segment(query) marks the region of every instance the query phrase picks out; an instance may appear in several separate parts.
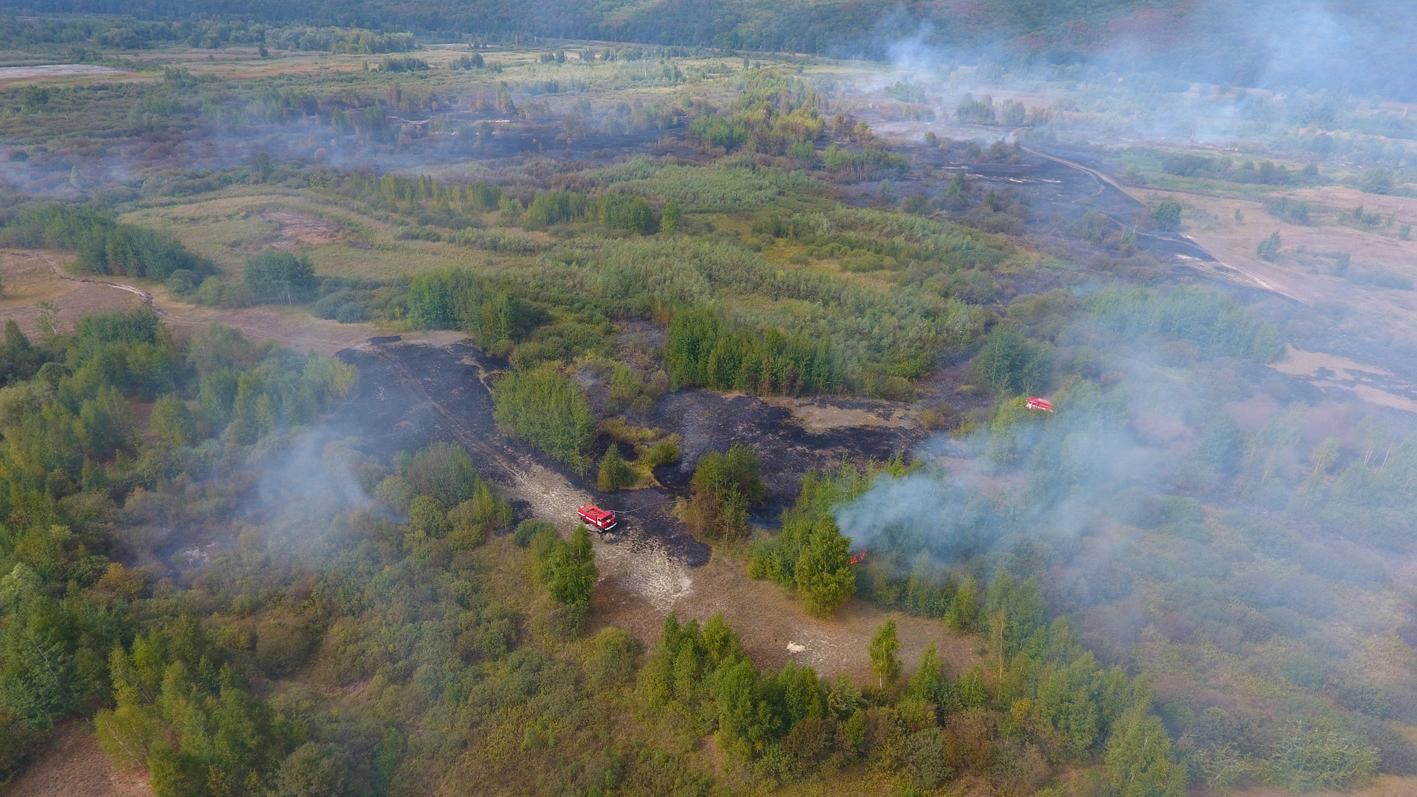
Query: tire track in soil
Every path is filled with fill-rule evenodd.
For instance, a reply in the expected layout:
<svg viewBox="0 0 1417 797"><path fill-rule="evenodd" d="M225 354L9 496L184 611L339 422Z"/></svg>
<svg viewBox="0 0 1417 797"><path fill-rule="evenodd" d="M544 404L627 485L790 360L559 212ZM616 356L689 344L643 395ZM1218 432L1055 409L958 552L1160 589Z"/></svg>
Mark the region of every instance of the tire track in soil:
<svg viewBox="0 0 1417 797"><path fill-rule="evenodd" d="M37 251L38 256L43 259L58 279L64 281L104 286L120 290L138 296L143 304L160 316L165 316L166 312L162 308L155 306L153 294L135 286L96 278L74 276L65 272L54 258L49 254Z"/></svg>
<svg viewBox="0 0 1417 797"><path fill-rule="evenodd" d="M31 250L44 262L59 281L110 288L136 296L144 306L151 310L170 328L201 328L214 324L232 327L254 342L272 342L294 350L312 349L330 355L349 347L355 340L377 334L377 328L367 324L338 324L339 332L350 334L321 335L319 331L329 332L328 322L308 317L293 325L283 321L267 307L217 308L165 302L151 292L130 284L94 277L78 276L68 273L52 255L40 250Z"/></svg>

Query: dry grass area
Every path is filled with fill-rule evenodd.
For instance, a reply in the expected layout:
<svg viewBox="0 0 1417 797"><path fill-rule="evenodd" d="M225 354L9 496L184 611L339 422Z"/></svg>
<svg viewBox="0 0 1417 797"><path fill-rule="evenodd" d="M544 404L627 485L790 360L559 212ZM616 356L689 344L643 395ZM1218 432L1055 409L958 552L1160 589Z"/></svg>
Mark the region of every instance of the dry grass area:
<svg viewBox="0 0 1417 797"><path fill-rule="evenodd" d="M318 274L359 278L385 279L458 263L474 268L493 267L503 259L441 242L398 240L394 226L308 194L265 192L242 188L196 201L151 207L123 214L121 221L168 232L193 251L212 259L227 277L239 277L247 257L270 248L300 251L310 257Z"/></svg>
<svg viewBox="0 0 1417 797"><path fill-rule="evenodd" d="M1177 191L1133 189L1129 192L1150 206L1171 198L1185 207L1186 232L1220 261L1216 272L1236 282L1256 286L1307 304L1337 302L1361 305L1366 313L1378 309L1404 324L1417 323L1417 294L1357 284L1315 264L1333 254L1348 253L1354 269L1377 268L1417 280L1417 240L1402 241L1397 233L1403 224L1417 224L1417 199L1375 196L1344 188L1327 187L1291 192L1291 199L1309 203L1314 224L1298 225L1276 218L1266 211L1263 200ZM1361 205L1368 211L1395 218L1391 227L1361 229L1340 222L1340 216ZM1271 262L1256 253L1261 241L1278 231L1282 242L1280 258Z"/></svg>
<svg viewBox="0 0 1417 797"><path fill-rule="evenodd" d="M40 304L47 301L57 308L57 326L61 332L71 328L77 319L88 314L134 309L144 303L138 294L149 290L154 308L176 335L218 323L241 330L251 341L272 343L300 351L314 351L327 356L360 344L371 337L389 333L373 324L345 324L313 317L302 308L267 306L229 309L199 306L177 301L162 286L146 285L140 288L122 283L103 284L78 281L58 270L68 257L59 252L0 250L0 276L6 289L0 299L0 320L15 319L26 334L38 333L41 314ZM405 336L437 342L451 342L462 337L454 333L434 333Z"/></svg>
<svg viewBox="0 0 1417 797"><path fill-rule="evenodd" d="M56 325L61 332L70 329L79 318L88 314L132 309L142 305L139 295L98 284L61 279L53 270L63 255L41 251L0 250L0 278L5 289L0 296L0 321L15 320L28 336L39 332L43 304L48 303L57 308Z"/></svg>
<svg viewBox="0 0 1417 797"><path fill-rule="evenodd" d="M4 792L9 797L151 797L153 791L144 772L123 772L114 769L100 748L92 728L85 722L71 721L60 725L54 737L44 750Z"/></svg>
<svg viewBox="0 0 1417 797"><path fill-rule="evenodd" d="M43 65L0 67L0 88L12 88L16 86L39 83L57 83L67 85L88 82L102 82L116 78L129 78L132 73L110 67L86 64L50 64Z"/></svg>
<svg viewBox="0 0 1417 797"><path fill-rule="evenodd" d="M304 309L294 308L262 307L231 309L212 308L182 304L158 297L155 304L164 323L179 336L184 332L217 324L237 328L250 340L260 343L271 342L300 352L311 351L325 355L332 355L384 332L371 324L344 324L312 317Z"/></svg>
<svg viewBox="0 0 1417 797"><path fill-rule="evenodd" d="M1182 203L1186 232L1218 260L1212 264L1192 260L1192 266L1235 284L1266 290L1300 303L1342 308L1344 329L1366 338L1409 339L1417 334L1417 291L1377 284L1361 275L1381 274L1417 282L1417 240L1403 240L1400 231L1405 224L1417 224L1417 199L1371 195L1347 188L1327 187L1290 192L1285 196L1309 204L1312 224L1293 224L1269 214L1263 200L1186 191L1129 189L1130 193L1152 206L1168 198ZM1379 365L1313 352L1290 351L1287 359L1275 366L1281 372L1304 377L1318 387L1341 388L1371 404L1417 413L1417 392ZM1276 231L1281 239L1280 255L1271 261L1260 257L1256 249L1262 240ZM1364 229L1350 222L1352 211L1360 205L1383 218L1383 223ZM1339 255L1347 255L1351 264L1349 277L1338 273Z"/></svg>

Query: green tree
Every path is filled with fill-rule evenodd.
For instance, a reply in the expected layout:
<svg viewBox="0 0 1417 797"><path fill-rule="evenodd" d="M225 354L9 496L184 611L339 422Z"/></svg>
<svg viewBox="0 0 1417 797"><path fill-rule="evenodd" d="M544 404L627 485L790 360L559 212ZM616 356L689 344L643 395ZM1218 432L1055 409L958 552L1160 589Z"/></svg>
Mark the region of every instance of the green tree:
<svg viewBox="0 0 1417 797"><path fill-rule="evenodd" d="M448 539L456 548L469 549L482 544L491 533L511 527L514 513L510 504L497 496L486 481L479 480L472 498L457 505L448 511L447 517L451 527Z"/></svg>
<svg viewBox="0 0 1417 797"><path fill-rule="evenodd" d="M948 681L936 645L932 642L924 652L917 670L911 677L907 694L912 698L941 706L947 701Z"/></svg>
<svg viewBox="0 0 1417 797"><path fill-rule="evenodd" d="M1020 583L1005 572L998 573L989 586L986 602L986 610L991 633L998 643L998 655L1005 661L1021 650L1029 639L1047 624L1047 609L1036 581L1031 578Z"/></svg>
<svg viewBox="0 0 1417 797"><path fill-rule="evenodd" d="M990 334L975 361L975 373L998 395L1013 395L1040 392L1046 389L1051 378L1052 366L1052 349L1047 344L1028 340L1022 333L1009 327L997 326Z"/></svg>
<svg viewBox="0 0 1417 797"><path fill-rule="evenodd" d="M880 626L870 645L870 656L873 670L878 676L880 686L884 689L887 684L894 684L900 675L901 667L899 656L899 645L895 620L890 620Z"/></svg>
<svg viewBox="0 0 1417 797"><path fill-rule="evenodd" d="M410 504L408 525L411 533L417 537L439 539L446 536L450 530L447 514L435 499L426 495L417 495Z"/></svg>
<svg viewBox="0 0 1417 797"><path fill-rule="evenodd" d="M194 420L186 403L174 395L166 395L159 398L154 404L150 418L151 431L157 439L170 446L181 447L189 444L193 439L195 431Z"/></svg>
<svg viewBox="0 0 1417 797"><path fill-rule="evenodd" d="M682 218L682 210L680 206L677 202L671 200L666 203L661 212L660 221L660 231L666 235L676 233Z"/></svg>
<svg viewBox="0 0 1417 797"><path fill-rule="evenodd" d="M597 474L597 489L606 492L616 492L633 484L635 479L634 471L625 463L619 452L619 446L612 441L600 462Z"/></svg>
<svg viewBox="0 0 1417 797"><path fill-rule="evenodd" d="M275 797L336 797L348 793L347 774L349 770L349 763L335 745L307 742L299 747L284 760L276 773L271 794Z"/></svg>
<svg viewBox="0 0 1417 797"><path fill-rule="evenodd" d="M582 607L588 605L598 573L594 560L593 547L586 528L580 525L573 533L570 541L555 540L538 554L538 571L540 579L555 600L566 605Z"/></svg>
<svg viewBox="0 0 1417 797"><path fill-rule="evenodd" d="M956 632L964 632L977 630L980 622L980 599L978 583L972 575L966 577L959 585L954 594L944 617L947 627Z"/></svg>
<svg viewBox="0 0 1417 797"><path fill-rule="evenodd" d="M1334 717L1318 716L1291 719L1279 739L1273 756L1278 777L1290 787L1300 791L1325 789L1338 790L1349 789L1371 778L1377 772L1378 752L1356 733L1344 727Z"/></svg>
<svg viewBox="0 0 1417 797"><path fill-rule="evenodd" d="M1362 192L1383 195L1393 194L1395 190L1395 181L1391 171L1380 168L1372 168L1365 171L1359 182L1359 187Z"/></svg>
<svg viewBox="0 0 1417 797"><path fill-rule="evenodd" d="M587 464L586 450L591 440L594 426L592 415L584 394L577 385L548 362L530 371L514 371L500 378L493 388L494 415L498 424L512 433L525 438L558 459L583 472Z"/></svg>
<svg viewBox="0 0 1417 797"><path fill-rule="evenodd" d="M1181 229L1182 207L1177 201L1168 199L1160 203L1152 212L1152 220L1155 227L1159 230L1166 232L1175 232Z"/></svg>
<svg viewBox="0 0 1417 797"><path fill-rule="evenodd" d="M1275 231L1261 241L1257 246L1257 253L1262 259L1273 261L1279 258L1281 251L1282 242L1278 231Z"/></svg>
<svg viewBox="0 0 1417 797"><path fill-rule="evenodd" d="M1237 423L1225 412L1217 412L1208 419L1200 431L1200 435L1196 446L1196 457L1215 478L1222 479L1232 477L1239 469L1244 451L1244 441L1243 434Z"/></svg>
<svg viewBox="0 0 1417 797"><path fill-rule="evenodd" d="M312 264L307 257L284 251L268 251L248 258L245 268L244 277L245 285L256 302L293 304L302 303L313 299L318 288Z"/></svg>
<svg viewBox="0 0 1417 797"><path fill-rule="evenodd" d="M449 508L472 498L482 480L466 451L459 445L449 442L436 442L417 452L409 462L406 474L407 481L415 493L431 497L443 508Z"/></svg>
<svg viewBox="0 0 1417 797"><path fill-rule="evenodd" d="M797 561L795 570L797 589L809 612L817 616L831 616L855 593L855 575L849 563L850 543L839 531L834 523L828 519L812 532Z"/></svg>
<svg viewBox="0 0 1417 797"><path fill-rule="evenodd" d="M691 491L686 522L695 533L713 539L740 539L746 537L750 529L749 516L751 508L761 503L765 494L758 456L754 450L744 444L735 444L726 452L709 452L700 458L691 481Z"/></svg>
<svg viewBox="0 0 1417 797"><path fill-rule="evenodd" d="M1137 707L1124 714L1113 730L1104 755L1105 776L1109 793L1115 797L1181 797L1186 794L1187 780L1184 768L1174 760L1170 739L1160 721L1143 707Z"/></svg>

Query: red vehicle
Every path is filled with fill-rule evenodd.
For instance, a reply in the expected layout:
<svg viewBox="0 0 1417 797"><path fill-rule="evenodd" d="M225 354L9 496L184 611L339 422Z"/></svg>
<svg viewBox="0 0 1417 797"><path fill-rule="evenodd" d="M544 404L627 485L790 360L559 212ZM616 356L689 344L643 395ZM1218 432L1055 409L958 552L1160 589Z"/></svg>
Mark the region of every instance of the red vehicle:
<svg viewBox="0 0 1417 797"><path fill-rule="evenodd" d="M1052 413L1054 412L1054 406L1052 402L1046 399L1039 397L1029 397L1026 401L1026 407L1031 410Z"/></svg>
<svg viewBox="0 0 1417 797"><path fill-rule="evenodd" d="M617 527L618 521L614 512L600 508L592 504L587 504L578 508L577 515L582 522L603 534Z"/></svg>
<svg viewBox="0 0 1417 797"><path fill-rule="evenodd" d="M864 549L862 550L851 554L849 560L849 565L854 567L865 562L868 556L868 551Z"/></svg>

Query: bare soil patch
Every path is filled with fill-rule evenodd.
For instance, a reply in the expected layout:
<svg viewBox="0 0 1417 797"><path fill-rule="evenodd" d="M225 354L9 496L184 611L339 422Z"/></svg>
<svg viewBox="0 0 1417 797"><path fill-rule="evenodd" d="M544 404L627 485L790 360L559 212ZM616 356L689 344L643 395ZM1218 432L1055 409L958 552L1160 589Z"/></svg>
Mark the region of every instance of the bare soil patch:
<svg viewBox="0 0 1417 797"><path fill-rule="evenodd" d="M97 737L86 722L72 721L60 725L48 747L4 792L11 797L73 797L80 794L86 797L151 797L153 791L144 772L123 772L114 769L98 745Z"/></svg>
<svg viewBox="0 0 1417 797"><path fill-rule="evenodd" d="M292 250L301 246L320 246L342 242L348 238L346 230L339 224L333 221L294 211L278 209L271 209L260 214L261 218L275 224L279 231L279 237L272 245L275 249Z"/></svg>
<svg viewBox="0 0 1417 797"><path fill-rule="evenodd" d="M912 429L916 426L915 416L907 405L891 402L859 400L804 399L788 397L771 397L763 400L768 404L786 409L800 426L809 433L820 434L839 429L861 428Z"/></svg>

